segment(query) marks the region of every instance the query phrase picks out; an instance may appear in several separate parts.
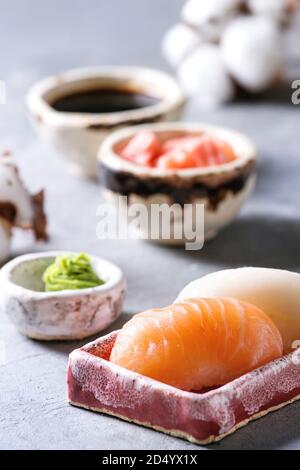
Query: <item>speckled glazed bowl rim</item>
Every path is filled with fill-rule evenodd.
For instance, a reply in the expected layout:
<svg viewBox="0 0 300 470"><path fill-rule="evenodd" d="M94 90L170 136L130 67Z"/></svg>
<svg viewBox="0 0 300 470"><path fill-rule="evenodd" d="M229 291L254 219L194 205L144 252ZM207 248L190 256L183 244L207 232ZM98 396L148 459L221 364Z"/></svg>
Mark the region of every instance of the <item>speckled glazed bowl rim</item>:
<svg viewBox="0 0 300 470"><path fill-rule="evenodd" d="M29 110L37 119L49 124L68 127L103 128L112 126L137 123L159 118L185 104L185 97L178 83L170 75L155 69L140 67L104 67L89 67L70 70L41 80L31 87L26 97L26 102ZM122 88L122 85L146 94L157 96L160 101L156 104L134 110L106 113L77 113L57 111L51 105L57 98L65 96L69 93L91 89L95 89L95 86Z"/></svg>
<svg viewBox="0 0 300 470"><path fill-rule="evenodd" d="M206 176L225 175L230 172L244 168L247 163L256 161L257 157L257 152L255 146L247 136L234 130L204 123L167 122L165 123L157 123L128 127L112 132L103 142L98 153L98 161L108 165L112 170L132 173L141 177L153 176L154 177L165 177L169 175L177 175L183 178L189 178L195 176ZM139 166L121 157L116 151L116 147L136 134L142 131L152 131L156 133L169 133L188 132L186 133L208 132L224 140L232 145L237 155L237 159L231 162L221 165L215 165L203 168L191 168L175 170L165 170L154 168Z"/></svg>
<svg viewBox="0 0 300 470"><path fill-rule="evenodd" d="M30 295L30 298L42 300L59 297L67 299L74 296L81 297L96 293L101 294L106 294L115 287L123 282L125 282L123 273L119 267L103 258L89 254L93 265L97 267L96 273L104 275L105 284L91 288L46 292L32 290L15 283L12 279L13 271L22 264L45 258L54 259L60 255L73 255L79 253L67 251L49 251L47 252L33 253L19 256L5 264L0 271L0 287L9 284L14 291L16 295L20 296L24 295L26 296Z"/></svg>

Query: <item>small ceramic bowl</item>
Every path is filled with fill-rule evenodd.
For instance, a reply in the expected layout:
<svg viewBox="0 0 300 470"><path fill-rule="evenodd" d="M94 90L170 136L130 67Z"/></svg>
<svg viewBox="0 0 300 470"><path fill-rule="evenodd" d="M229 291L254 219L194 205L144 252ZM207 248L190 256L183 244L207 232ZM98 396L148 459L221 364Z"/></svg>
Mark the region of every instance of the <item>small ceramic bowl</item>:
<svg viewBox="0 0 300 470"><path fill-rule="evenodd" d="M97 67L71 70L46 79L34 85L29 91L26 99L31 119L38 132L58 150L69 162L74 170L82 176L95 177L97 164L97 152L102 141L109 133L117 128L137 124L160 121L177 120L181 115L185 100L182 92L176 81L170 76L160 71L138 67ZM157 99L155 104L125 111L97 113L81 112L65 112L54 109L53 105L58 99L70 96L74 93L110 89L141 94Z"/></svg>
<svg viewBox="0 0 300 470"><path fill-rule="evenodd" d="M45 292L41 276L49 264L53 262L57 255L67 252L46 252L20 256L5 265L0 272L1 305L20 333L34 339L45 340L68 340L84 338L102 331L112 323L121 313L125 294L125 282L121 270L113 264L101 258L91 256L93 268L98 275L104 280L105 284L96 287L78 290L67 290L55 292Z"/></svg>
<svg viewBox="0 0 300 470"><path fill-rule="evenodd" d="M142 126L137 126L117 131L110 135L103 143L98 155L100 171L105 197L116 204L119 210L123 207L118 196L127 196L127 205L126 212L135 203L142 204L151 215L151 205L158 204L176 205L179 209L188 204L193 207L197 204L202 204L204 208L204 225L197 227L196 211L192 211L193 220L192 224L198 233L202 229L204 240L212 238L225 226L231 222L250 194L255 182L255 173L256 151L254 146L247 137L233 130L196 123L161 123ZM161 141L185 135L199 135L199 133L206 132L230 144L234 150L237 156L236 160L222 165L178 170L167 170L140 166L121 157L118 152L135 134L144 130L155 132ZM153 240L149 231L149 226L141 224L135 234L141 238L171 244L182 244L188 241L185 236L181 238L171 237L167 239L160 237ZM177 233L184 224L183 210L175 211L170 221L171 233Z"/></svg>

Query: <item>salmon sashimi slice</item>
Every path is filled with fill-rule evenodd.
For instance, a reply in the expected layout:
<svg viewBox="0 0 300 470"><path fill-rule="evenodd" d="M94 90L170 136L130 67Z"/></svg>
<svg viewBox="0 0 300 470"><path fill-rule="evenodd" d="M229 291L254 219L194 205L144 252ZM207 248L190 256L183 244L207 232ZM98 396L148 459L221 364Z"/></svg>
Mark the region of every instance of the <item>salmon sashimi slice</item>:
<svg viewBox="0 0 300 470"><path fill-rule="evenodd" d="M122 156L127 159L142 166L151 166L158 155L160 150L160 145L157 137L155 133L151 132L144 131L137 134L131 139L129 141L122 150L121 153Z"/></svg>
<svg viewBox="0 0 300 470"><path fill-rule="evenodd" d="M167 142L168 146L167 146L170 150L159 158L157 165L159 168L170 169L183 168L206 167L228 163L236 159L235 153L229 144L206 135L204 135L199 137L183 138L181 143L177 142L173 147L171 142Z"/></svg>
<svg viewBox="0 0 300 470"><path fill-rule="evenodd" d="M271 319L261 310L253 305L232 298L208 299L195 298L183 301L161 309L152 309L134 316L119 332L109 360L118 365L143 375L186 391L200 391L205 388L223 385L238 377L283 355L283 342L279 331Z"/></svg>

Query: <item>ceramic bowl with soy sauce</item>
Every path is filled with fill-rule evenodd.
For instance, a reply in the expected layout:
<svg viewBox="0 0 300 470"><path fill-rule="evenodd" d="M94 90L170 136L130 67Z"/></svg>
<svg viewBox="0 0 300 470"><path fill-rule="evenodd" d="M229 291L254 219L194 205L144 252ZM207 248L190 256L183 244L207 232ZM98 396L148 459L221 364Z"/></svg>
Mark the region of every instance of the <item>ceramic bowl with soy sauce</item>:
<svg viewBox="0 0 300 470"><path fill-rule="evenodd" d="M58 151L69 163L71 167L76 173L86 177L97 177L97 153L100 145L105 137L111 132L121 127L139 124L180 119L185 100L180 87L172 77L160 71L139 67L97 67L71 70L43 80L34 85L28 92L26 101L32 123L42 137L54 146Z"/></svg>

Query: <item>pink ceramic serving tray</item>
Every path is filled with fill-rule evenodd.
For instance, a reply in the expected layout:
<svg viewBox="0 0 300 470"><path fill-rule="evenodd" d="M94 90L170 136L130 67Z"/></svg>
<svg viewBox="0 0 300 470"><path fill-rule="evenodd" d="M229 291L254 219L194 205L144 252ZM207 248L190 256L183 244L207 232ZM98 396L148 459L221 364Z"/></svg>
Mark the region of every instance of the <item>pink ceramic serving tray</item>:
<svg viewBox="0 0 300 470"><path fill-rule="evenodd" d="M184 438L192 442L203 444L219 440L249 422L300 398L300 349L249 373L219 388L203 393L185 392L128 370L109 362L110 353L117 335L116 331L70 353L67 377L69 402L73 405L108 414L176 436Z"/></svg>

